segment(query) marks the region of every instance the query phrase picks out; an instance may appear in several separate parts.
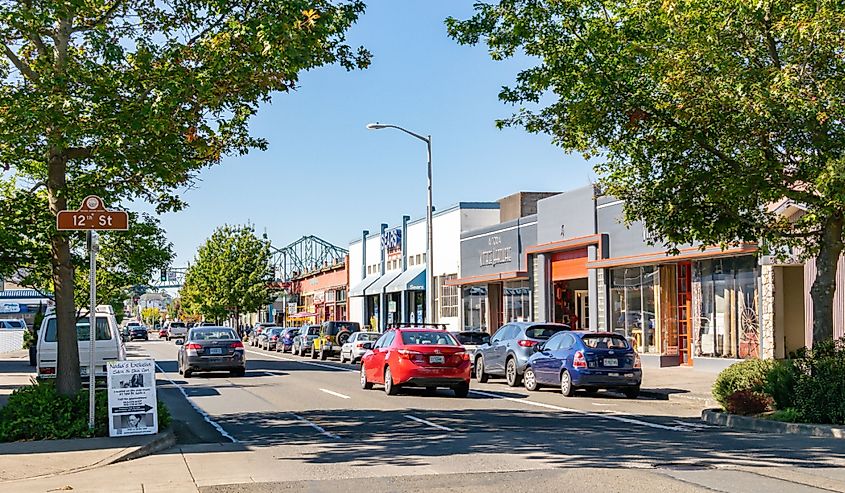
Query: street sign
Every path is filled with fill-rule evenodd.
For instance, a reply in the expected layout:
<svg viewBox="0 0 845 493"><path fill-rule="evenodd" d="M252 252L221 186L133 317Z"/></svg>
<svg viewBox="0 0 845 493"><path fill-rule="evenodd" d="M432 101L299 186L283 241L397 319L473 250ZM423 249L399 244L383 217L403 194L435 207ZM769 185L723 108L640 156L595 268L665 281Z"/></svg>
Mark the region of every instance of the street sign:
<svg viewBox="0 0 845 493"><path fill-rule="evenodd" d="M112 211L106 209L103 200L99 197L92 195L84 199L79 209L75 211L66 210L58 212L57 219L57 230L128 230L128 213L125 211Z"/></svg>
<svg viewBox="0 0 845 493"><path fill-rule="evenodd" d="M109 431L110 437L147 434L154 434L158 432L158 424L155 373L155 360L110 361L107 368L108 388Z"/></svg>

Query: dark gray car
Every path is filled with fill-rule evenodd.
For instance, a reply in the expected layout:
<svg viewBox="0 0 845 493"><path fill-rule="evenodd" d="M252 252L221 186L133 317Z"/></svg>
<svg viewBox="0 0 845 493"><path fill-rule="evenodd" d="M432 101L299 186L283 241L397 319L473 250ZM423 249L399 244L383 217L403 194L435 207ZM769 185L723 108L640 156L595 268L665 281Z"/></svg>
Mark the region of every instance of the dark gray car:
<svg viewBox="0 0 845 493"><path fill-rule="evenodd" d="M244 346L233 329L226 327L196 327L189 330L185 342L177 341L180 347L177 359L179 371L186 378L190 378L194 372L207 371L229 371L232 376L244 376L246 364Z"/></svg>
<svg viewBox="0 0 845 493"><path fill-rule="evenodd" d="M483 344L476 349L474 357L474 365L477 382L484 383L491 376L504 376L509 386L514 387L521 383L522 376L530 356L534 354L533 346L547 340L555 333L566 330L571 330L569 326L564 324L535 322L512 322L501 327L491 338L489 343Z"/></svg>

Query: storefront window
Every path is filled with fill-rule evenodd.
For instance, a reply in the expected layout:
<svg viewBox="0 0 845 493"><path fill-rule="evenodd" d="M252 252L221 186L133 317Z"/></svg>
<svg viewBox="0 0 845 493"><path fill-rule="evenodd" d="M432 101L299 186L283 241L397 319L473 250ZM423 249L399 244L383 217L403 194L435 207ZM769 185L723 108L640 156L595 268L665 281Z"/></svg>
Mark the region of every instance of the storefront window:
<svg viewBox="0 0 845 493"><path fill-rule="evenodd" d="M530 320L531 307L530 306L530 289L528 281L519 281L515 282L508 282L504 283L503 294L503 323L518 321L525 321Z"/></svg>
<svg viewBox="0 0 845 493"><path fill-rule="evenodd" d="M694 263L694 282L700 283L700 315L695 336L695 356L703 356L738 358L752 358L759 357L759 325L758 314L759 274L756 259L751 256L707 260Z"/></svg>
<svg viewBox="0 0 845 493"><path fill-rule="evenodd" d="M453 280L457 277L454 273L450 275L444 276L438 278L440 289L440 295L439 299L440 305L440 317L458 317L458 287L447 285L446 281Z"/></svg>
<svg viewBox="0 0 845 493"><path fill-rule="evenodd" d="M659 352L659 318L657 314L655 295L655 289L659 282L658 270L652 266L643 267L611 269L611 303L613 331L627 338L639 352L648 353Z"/></svg>
<svg viewBox="0 0 845 493"><path fill-rule="evenodd" d="M464 330L476 330L487 331L487 326L486 314L487 310L487 287L468 287L463 289L463 304L464 312L463 324Z"/></svg>

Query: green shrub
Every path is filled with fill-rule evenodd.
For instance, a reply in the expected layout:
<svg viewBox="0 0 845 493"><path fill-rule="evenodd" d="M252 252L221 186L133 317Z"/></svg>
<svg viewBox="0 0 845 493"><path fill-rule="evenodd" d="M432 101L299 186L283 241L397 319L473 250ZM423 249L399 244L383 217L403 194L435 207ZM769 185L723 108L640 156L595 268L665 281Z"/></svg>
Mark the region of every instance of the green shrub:
<svg viewBox="0 0 845 493"><path fill-rule="evenodd" d="M772 360L762 360L752 359L736 363L727 368L720 373L714 383L713 390L714 398L721 404L723 408L727 408L728 397L737 392L742 391L763 392L766 380L766 376L773 365Z"/></svg>
<svg viewBox="0 0 845 493"><path fill-rule="evenodd" d="M795 384L795 395L794 400L795 408L801 421L813 423L828 424L845 424L845 338L835 341L829 341L816 345L808 355L797 363L800 369Z"/></svg>
<svg viewBox="0 0 845 493"><path fill-rule="evenodd" d="M791 360L779 360L774 362L766 375L763 387L763 391L774 399L775 409L785 409L794 407L795 401L795 386L798 378L799 368L795 361Z"/></svg>
<svg viewBox="0 0 845 493"><path fill-rule="evenodd" d="M730 395L726 400L725 408L730 414L747 415L756 415L765 412L770 408L772 401L771 397L765 394L748 390L740 390Z"/></svg>
<svg viewBox="0 0 845 493"><path fill-rule="evenodd" d="M767 416L763 416L764 418L775 421L788 422L794 423L795 422L800 422L800 417L797 410L793 408L786 408L777 410Z"/></svg>
<svg viewBox="0 0 845 493"><path fill-rule="evenodd" d="M96 391L95 414L95 426L93 434L88 430L88 390L83 390L73 397L64 396L58 393L53 382L34 382L33 385L15 390L10 396L6 405L0 409L0 441L84 438L94 436L108 436L108 419L107 394L105 390ZM159 429L165 429L171 422L171 415L164 404L158 401Z"/></svg>

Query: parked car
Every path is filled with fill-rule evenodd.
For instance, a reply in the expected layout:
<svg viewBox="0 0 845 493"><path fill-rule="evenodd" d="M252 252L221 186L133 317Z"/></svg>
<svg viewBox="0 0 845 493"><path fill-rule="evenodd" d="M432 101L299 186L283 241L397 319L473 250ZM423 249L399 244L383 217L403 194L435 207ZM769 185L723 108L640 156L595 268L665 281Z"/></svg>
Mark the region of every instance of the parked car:
<svg viewBox="0 0 845 493"><path fill-rule="evenodd" d="M190 329L184 342L177 341L180 347L177 357L178 371L186 378L190 378L194 372L207 371L229 371L231 375L241 377L245 375L246 363L244 347L237 334L233 329L226 327L196 327Z"/></svg>
<svg viewBox="0 0 845 493"><path fill-rule="evenodd" d="M256 347L258 346L259 337L264 330L269 327L273 327L277 326L273 323L268 323L258 323L253 326L249 333L249 342L251 346Z"/></svg>
<svg viewBox="0 0 845 493"><path fill-rule="evenodd" d="M279 340L276 346L276 352L292 352L293 342L294 337L299 334L300 329L296 327L288 327L283 330Z"/></svg>
<svg viewBox="0 0 845 493"><path fill-rule="evenodd" d="M470 363L469 355L453 335L444 330L414 327L394 328L382 335L367 353L363 356L360 374L360 383L363 389L370 389L374 384L383 384L385 392L389 395L395 395L402 386L424 387L431 392L438 387L451 387L457 397L466 397L469 391L470 373ZM368 350L371 343L364 343Z"/></svg>
<svg viewBox="0 0 845 493"><path fill-rule="evenodd" d="M474 356L474 364L476 379L481 383L486 382L490 376L504 376L509 386L514 387L520 384L524 370L529 359L533 354L533 346L545 341L558 332L571 330L568 325L555 323L523 322L512 322L501 327L491 338L489 342L478 347Z"/></svg>
<svg viewBox="0 0 845 493"><path fill-rule="evenodd" d="M475 359L474 357L478 347L484 344L489 343L490 339L490 334L482 331L461 331L453 333L453 334L464 347L467 352L470 356L470 360L474 363Z"/></svg>
<svg viewBox="0 0 845 493"><path fill-rule="evenodd" d="M270 327L265 329L259 337L258 346L263 349L269 351L275 350L280 337L284 329L281 327Z"/></svg>
<svg viewBox="0 0 845 493"><path fill-rule="evenodd" d="M109 361L121 361L126 359L125 347L122 340L112 306L104 305L96 307L95 348L95 377L106 377L106 366ZM58 348L56 319L55 313L48 313L42 321L38 334L37 353L37 374L39 378L54 378L56 374ZM82 311L76 325L80 366L80 372L83 377L88 377L89 367L90 320L86 311Z"/></svg>
<svg viewBox="0 0 845 493"><path fill-rule="evenodd" d="M27 328L26 322L22 319L4 319L0 321L0 329L11 329L22 330Z"/></svg>
<svg viewBox="0 0 845 493"><path fill-rule="evenodd" d="M579 388L594 392L600 389L620 390L627 398L635 398L639 395L642 378L640 357L623 336L607 332L570 331L557 333L547 341L534 346L535 353L529 358L524 375L524 385L530 392L544 385L559 386L564 396L571 396Z"/></svg>
<svg viewBox="0 0 845 493"><path fill-rule="evenodd" d="M166 331L166 340L177 339L183 339L186 337L188 329L184 322L174 321L167 321L163 327Z"/></svg>
<svg viewBox="0 0 845 493"><path fill-rule="evenodd" d="M320 360L325 360L329 355L340 354L341 348L347 341L352 334L360 331L360 326L357 322L343 321L328 321L321 324L319 335L313 342L312 355L312 359L316 359L319 355Z"/></svg>
<svg viewBox="0 0 845 493"><path fill-rule="evenodd" d="M147 327L139 324L137 325L130 325L127 327L128 331L128 337L130 341L137 339L149 340L148 334Z"/></svg>
<svg viewBox="0 0 845 493"><path fill-rule="evenodd" d="M158 330L159 339L166 339L167 337L167 329L162 328Z"/></svg>
<svg viewBox="0 0 845 493"><path fill-rule="evenodd" d="M316 325L310 325L308 326L303 326L300 330L299 334L294 337L292 345L292 352L304 357L306 353L312 350L314 340L319 336L320 326Z"/></svg>
<svg viewBox="0 0 845 493"><path fill-rule="evenodd" d="M357 363L367 351L365 344L370 342L370 346L379 339L382 334L374 332L363 332L359 331L351 335L348 339L346 343L342 345L340 352L340 362L344 364L347 360L351 363Z"/></svg>

